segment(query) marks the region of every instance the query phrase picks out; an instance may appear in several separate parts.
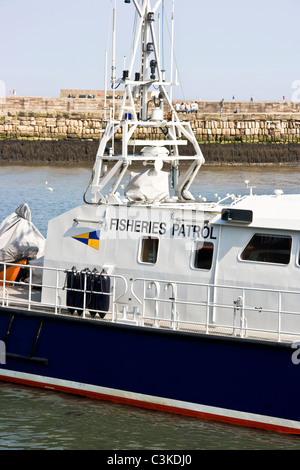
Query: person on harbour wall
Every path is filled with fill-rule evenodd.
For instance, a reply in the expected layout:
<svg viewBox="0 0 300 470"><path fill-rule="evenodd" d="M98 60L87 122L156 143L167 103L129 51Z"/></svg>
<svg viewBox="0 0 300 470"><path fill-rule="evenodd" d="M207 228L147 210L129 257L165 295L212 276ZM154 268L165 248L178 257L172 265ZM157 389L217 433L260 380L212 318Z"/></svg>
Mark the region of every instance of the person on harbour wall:
<svg viewBox="0 0 300 470"><path fill-rule="evenodd" d="M224 98L222 98L222 99L219 104L220 104L220 113L222 113L224 105Z"/></svg>
<svg viewBox="0 0 300 470"><path fill-rule="evenodd" d="M198 102L197 104L194 100L191 105L191 112L193 113L197 113L198 109Z"/></svg>

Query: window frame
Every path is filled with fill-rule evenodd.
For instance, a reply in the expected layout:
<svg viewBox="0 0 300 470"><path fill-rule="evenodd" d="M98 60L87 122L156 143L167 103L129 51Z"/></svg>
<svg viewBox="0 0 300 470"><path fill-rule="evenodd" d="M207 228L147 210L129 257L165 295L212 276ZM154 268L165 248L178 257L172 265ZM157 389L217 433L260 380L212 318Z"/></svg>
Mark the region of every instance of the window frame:
<svg viewBox="0 0 300 470"><path fill-rule="evenodd" d="M299 269L300 265L300 240L298 237L297 245L295 251L296 251L295 260L295 264Z"/></svg>
<svg viewBox="0 0 300 470"><path fill-rule="evenodd" d="M144 265L145 264L151 266L153 266L157 264L159 256L160 244L160 238L155 236L144 236L140 238L138 260L139 263ZM145 240L149 240L149 239L153 240L157 240L158 244L157 245L156 260L155 262L151 262L143 261L142 259L143 241Z"/></svg>
<svg viewBox="0 0 300 470"><path fill-rule="evenodd" d="M196 271L202 271L209 272L212 270L213 266L213 261L215 249L215 242L214 244L211 240L195 239L193 245L191 252L190 264L190 268ZM198 243L203 243L203 247L206 243L208 245L212 245L212 250L211 263L210 268L198 267L195 266L195 260L197 249L197 244L200 244Z"/></svg>
<svg viewBox="0 0 300 470"><path fill-rule="evenodd" d="M239 261L243 262L244 263L252 263L267 265L289 266L292 260L293 246L293 239L292 235L287 235L280 233L253 232L247 242L242 249L238 256ZM259 236L263 237L264 236L290 239L290 248L289 259L288 263L284 263L276 261L265 261L248 259L244 259L243 260L242 255L251 241L255 236ZM300 257L300 252L299 255Z"/></svg>

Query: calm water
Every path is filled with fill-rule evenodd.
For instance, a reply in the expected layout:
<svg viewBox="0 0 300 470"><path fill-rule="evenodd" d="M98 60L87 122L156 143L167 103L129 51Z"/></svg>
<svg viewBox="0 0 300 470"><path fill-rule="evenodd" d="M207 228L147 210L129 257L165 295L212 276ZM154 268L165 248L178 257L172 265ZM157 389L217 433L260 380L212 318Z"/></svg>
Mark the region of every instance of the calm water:
<svg viewBox="0 0 300 470"><path fill-rule="evenodd" d="M51 392L7 384L0 382L0 450L32 449L65 450L83 449L108 450L232 450L289 449L300 450L300 437L282 435L275 433L261 431L143 410ZM32 220L39 230L46 236L48 220L73 207L82 204L82 195L88 184L90 177L90 168L2 166L0 170L0 222L22 203L27 202L32 212ZM197 193L210 199L215 199L215 193L222 197L227 193L246 194L244 180L249 180L251 185L255 186L254 192L261 194L272 192L276 189L282 189L286 193L299 192L300 167L287 168L227 167L207 167L202 170L196 184ZM49 191L47 187L52 187L54 191Z"/></svg>

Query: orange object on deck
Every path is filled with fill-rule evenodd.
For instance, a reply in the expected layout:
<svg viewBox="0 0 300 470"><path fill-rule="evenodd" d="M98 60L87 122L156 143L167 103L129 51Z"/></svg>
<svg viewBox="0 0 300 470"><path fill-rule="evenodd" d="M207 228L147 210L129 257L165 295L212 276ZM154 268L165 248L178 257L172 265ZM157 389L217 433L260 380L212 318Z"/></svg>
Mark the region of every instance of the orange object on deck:
<svg viewBox="0 0 300 470"><path fill-rule="evenodd" d="M10 281L15 281L20 271L22 265L26 265L27 264L27 260L22 260L15 264L19 264L15 266L10 266L6 268L6 275L5 282ZM0 281L3 281L4 275L4 271L3 269L0 273Z"/></svg>

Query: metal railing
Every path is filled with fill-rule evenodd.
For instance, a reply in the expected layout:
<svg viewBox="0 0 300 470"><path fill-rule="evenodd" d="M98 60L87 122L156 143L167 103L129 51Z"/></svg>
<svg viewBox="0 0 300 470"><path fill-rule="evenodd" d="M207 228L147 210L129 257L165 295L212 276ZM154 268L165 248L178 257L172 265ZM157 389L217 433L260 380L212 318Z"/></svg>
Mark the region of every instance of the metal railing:
<svg viewBox="0 0 300 470"><path fill-rule="evenodd" d="M72 288L68 288L66 284L66 276L69 270L38 266L24 265L20 268L28 272L25 280L8 280L7 271L10 267L20 267L17 263L2 263L3 270L0 274L0 302L3 307L17 307L28 310L32 310L37 309L50 311L55 314L64 314L67 312L76 311L81 318L86 318L88 313L93 317L97 314L110 315L111 321L116 321L118 316L117 306L119 298L126 293L128 288L126 279L122 276L118 275L109 275L110 281L110 287L109 292L100 291L96 292L89 290L87 280L88 272L82 272L83 276L83 289ZM88 304L88 298L89 294L100 295L109 297L109 307L106 311L99 309L91 308ZM51 272L55 277L55 281L50 284L38 282L34 282L33 276L39 271L41 280L46 271ZM66 301L68 291L82 295L82 302L80 306L69 305ZM51 301L42 301L41 293L42 289L48 290ZM61 301L64 297L65 301Z"/></svg>
<svg viewBox="0 0 300 470"><path fill-rule="evenodd" d="M198 331L202 330L206 334L228 334L245 338L250 336L265 339L270 339L280 342L284 336L289 341L291 337L300 337L300 291L271 289L230 285L195 283L179 281L172 282L159 279L135 278L131 284L131 293L140 306L140 324L144 325L147 320L153 322L153 326L157 327L168 322L170 328L175 330L193 327ZM183 311L193 308L198 312L202 309L202 319L193 321L189 318L185 319ZM202 299L188 300L188 290L191 286L195 289L202 289ZM258 296L265 296L265 304L257 306L253 300ZM231 292L230 302L220 301L225 291ZM167 309L161 309L170 312L169 316L158 314L162 305L170 305ZM283 303L290 306L292 299L299 309L283 308ZM163 297L161 293L171 288L170 297ZM179 287L183 287L182 291L186 293L186 297L178 296ZM155 286L155 292L153 296L145 293ZM284 320L288 320L289 325L284 327ZM152 303L152 315L148 306ZM227 318L226 322L222 321L223 315ZM271 321L265 321L266 317L271 317ZM276 303L275 307L270 306L270 303ZM299 301L295 303L295 295ZM271 296L272 302L267 300ZM137 284L141 284L139 290ZM285 303L282 298L286 298Z"/></svg>
<svg viewBox="0 0 300 470"><path fill-rule="evenodd" d="M15 263L2 263L0 273L0 306L5 307L12 307L29 310L47 311L55 315L76 313L82 318L104 319L108 321L163 328L209 334L237 336L241 338L254 337L266 340L281 341L291 341L300 338L300 291L271 289L231 285L223 285L144 278L132 278L129 284L123 275L106 274L110 280L109 291L94 291L88 284L88 272L83 271L83 286L79 289L66 286L66 276L69 270L27 265L20 268L27 271L26 281L21 279L7 280L7 270L11 267L20 267ZM90 306L88 297L92 294L109 297L108 308L104 310ZM43 283L35 281L35 275L39 272L49 271L52 275L52 283ZM68 305L67 296L68 292L81 294L81 305ZM41 290L48 290L51 301L42 300Z"/></svg>

